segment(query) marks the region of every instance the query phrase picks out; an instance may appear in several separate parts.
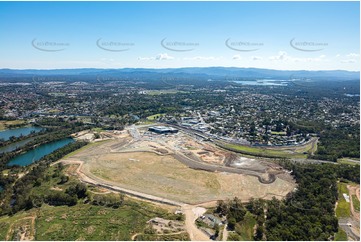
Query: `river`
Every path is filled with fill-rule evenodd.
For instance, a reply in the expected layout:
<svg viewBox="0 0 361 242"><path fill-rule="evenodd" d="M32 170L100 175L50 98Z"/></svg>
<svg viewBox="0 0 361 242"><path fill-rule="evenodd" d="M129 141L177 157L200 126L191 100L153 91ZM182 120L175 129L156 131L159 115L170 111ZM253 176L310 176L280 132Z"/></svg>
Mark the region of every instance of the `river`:
<svg viewBox="0 0 361 242"><path fill-rule="evenodd" d="M30 138L16 142L10 144L6 146L0 148L0 154L13 151L24 146L28 143L34 140L35 138L36 137L32 137Z"/></svg>
<svg viewBox="0 0 361 242"><path fill-rule="evenodd" d="M17 137L29 135L32 132L39 132L44 129L40 127L30 126L28 127L24 127L12 129L4 130L5 131L0 131L0 139L2 139L5 141L9 140L11 136Z"/></svg>
<svg viewBox="0 0 361 242"><path fill-rule="evenodd" d="M72 138L68 138L60 140L59 140L44 144L41 145L20 155L15 157L9 161L8 166L16 165L25 166L30 164L39 160L45 156L60 148L61 148L70 143L75 142Z"/></svg>

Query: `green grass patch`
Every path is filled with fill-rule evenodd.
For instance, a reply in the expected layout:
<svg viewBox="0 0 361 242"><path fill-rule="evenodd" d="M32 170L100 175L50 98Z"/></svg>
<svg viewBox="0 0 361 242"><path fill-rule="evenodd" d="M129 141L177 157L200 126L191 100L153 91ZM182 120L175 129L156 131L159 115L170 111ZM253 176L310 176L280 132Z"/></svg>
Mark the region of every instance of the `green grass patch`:
<svg viewBox="0 0 361 242"><path fill-rule="evenodd" d="M351 165L355 166L360 164L359 163L353 162L349 160L351 159L347 158L340 158L342 159L337 159L337 162L341 164Z"/></svg>
<svg viewBox="0 0 361 242"><path fill-rule="evenodd" d="M190 241L190 237L189 237L188 233L184 232L185 233L173 234L165 234L161 235L157 234L141 234L136 237L136 240L139 241Z"/></svg>
<svg viewBox="0 0 361 242"><path fill-rule="evenodd" d="M0 219L0 239L1 241L5 241L6 240L6 236L10 226L10 221L7 221L7 219Z"/></svg>
<svg viewBox="0 0 361 242"><path fill-rule="evenodd" d="M276 157L285 158L306 158L307 156L308 155L302 154L293 154L281 149L277 150L278 149L269 149L258 147L245 146L232 144L223 144L222 147L237 152L250 155L257 156L265 157L278 158Z"/></svg>
<svg viewBox="0 0 361 242"><path fill-rule="evenodd" d="M116 240L120 241L127 240L131 240L132 235L137 233L142 234L147 226L147 222L152 218L157 217L173 220L180 220L179 215L174 214L147 202L143 202L127 197L126 197L119 208L114 208L89 204L85 204L83 199L78 200L78 204L74 206L51 206L44 203L41 207L19 212L12 216L4 216L0 217L0 240L11 239L19 239L17 231L21 230L22 226L31 224L31 218L25 218L36 216L35 225L29 232L38 240L54 241L55 240ZM63 170L58 168L58 164L50 167L45 171L44 180L39 181L39 184L30 190L30 194L39 197L44 197L52 193L59 192L54 189L65 191L68 187L80 182L69 176L69 180L63 184L59 184L62 175L64 175ZM157 237L158 240L189 240L187 233L186 234L173 235ZM120 195L111 193L96 196L112 197L116 198Z"/></svg>
<svg viewBox="0 0 361 242"><path fill-rule="evenodd" d="M146 119L152 121L153 121L159 118L164 116L166 114L162 114L158 113L160 114L155 114L147 117Z"/></svg>
<svg viewBox="0 0 361 242"><path fill-rule="evenodd" d="M57 165L53 165L55 166L50 166L45 172L45 176L44 174L45 179L41 181L39 186L37 186L33 187L30 194L39 197L43 197L48 195L52 193L56 190L59 190L64 191L69 187L78 183L79 182L74 179L70 179L72 178L70 176L69 179L66 183L62 184L60 184L61 179L59 178L63 175L63 171L58 170Z"/></svg>
<svg viewBox="0 0 361 242"><path fill-rule="evenodd" d="M318 142L315 142L312 150L312 146L311 144L311 149L309 150L311 153L315 153L317 150L318 146Z"/></svg>
<svg viewBox="0 0 361 242"><path fill-rule="evenodd" d="M355 211L360 212L360 201L358 199L356 195L352 195L352 199L353 205Z"/></svg>
<svg viewBox="0 0 361 242"><path fill-rule="evenodd" d="M197 219L195 222L195 223L198 228L203 227L204 228L208 228L212 229L213 228L206 223L200 219Z"/></svg>
<svg viewBox="0 0 361 242"><path fill-rule="evenodd" d="M89 143L86 145L64 156L62 159L65 159L77 154L82 151L89 148L102 144L106 142L108 142L111 140L100 140L102 141L93 142Z"/></svg>
<svg viewBox="0 0 361 242"><path fill-rule="evenodd" d="M97 132L101 132L105 130L103 129L98 127L96 128L92 128L92 131Z"/></svg>
<svg viewBox="0 0 361 242"><path fill-rule="evenodd" d="M2 171L3 176L7 176L9 173L10 169L6 169Z"/></svg>
<svg viewBox="0 0 361 242"><path fill-rule="evenodd" d="M0 121L0 131L3 130L8 129L8 126L17 125L23 124L26 122L23 120L13 120L9 121Z"/></svg>
<svg viewBox="0 0 361 242"><path fill-rule="evenodd" d="M15 235L14 230L17 230L23 224L28 223L29 225L29 219L24 218L34 215L28 212L21 211L11 216L4 216L0 217L0 240L4 241L5 239L6 241L6 237L8 234L8 239L10 240L14 239ZM9 232L10 228L12 232L10 234Z"/></svg>
<svg viewBox="0 0 361 242"><path fill-rule="evenodd" d="M345 183L339 182L338 185L338 204L336 210L336 215L338 218L343 217L349 217L351 214L350 207L350 203L347 202L343 196L343 193L348 194L347 184Z"/></svg>
<svg viewBox="0 0 361 242"><path fill-rule="evenodd" d="M342 192L343 193L344 193L348 194L347 183L341 182L339 182L338 185L339 192L342 194L338 194L343 198Z"/></svg>
<svg viewBox="0 0 361 242"><path fill-rule="evenodd" d="M295 146L289 149L292 150L295 152L300 153L308 152L311 153L313 152L313 153L317 151L317 142L312 142L308 141L309 143L297 146ZM311 145L314 143L314 146Z"/></svg>
<svg viewBox="0 0 361 242"><path fill-rule="evenodd" d="M166 212L144 203L143 204L127 201L120 208L116 209L86 204L81 204L71 207L64 206L56 207L52 207L44 204L39 213L39 216L36 221L36 240L131 240L131 236L136 233L141 233L145 227L148 220L153 217L164 215Z"/></svg>
<svg viewBox="0 0 361 242"><path fill-rule="evenodd" d="M339 227L338 231L335 235L335 239L333 240L338 241L346 241L348 240L346 232Z"/></svg>
<svg viewBox="0 0 361 242"><path fill-rule="evenodd" d="M153 121L145 119L145 120L138 121L135 125L144 125L153 124L156 122L154 121Z"/></svg>
<svg viewBox="0 0 361 242"><path fill-rule="evenodd" d="M254 227L256 224L257 223L256 220L253 215L249 212L247 212L244 218L244 220L236 224L235 231L238 235L239 236L239 240L245 241L249 241L254 240L253 237Z"/></svg>

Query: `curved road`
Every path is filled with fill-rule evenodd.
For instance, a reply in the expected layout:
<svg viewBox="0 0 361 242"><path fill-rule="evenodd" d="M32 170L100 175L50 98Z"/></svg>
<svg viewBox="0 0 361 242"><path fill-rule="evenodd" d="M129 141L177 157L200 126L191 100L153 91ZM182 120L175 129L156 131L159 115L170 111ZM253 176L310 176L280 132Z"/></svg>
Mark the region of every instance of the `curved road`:
<svg viewBox="0 0 361 242"><path fill-rule="evenodd" d="M196 206L179 202L147 194L131 190L126 189L116 186L107 183L102 181L102 183L84 174L81 170L84 163L83 161L77 160L67 159L58 161L64 164L77 164L79 165L76 171L79 178L82 182L97 186L103 187L110 190L127 194L134 197L148 200L154 202L166 204L174 206L181 207L181 209L186 218L185 223L186 230L190 237L191 241L208 241L211 239L196 227L195 222L199 215L192 211L198 207Z"/></svg>
<svg viewBox="0 0 361 242"><path fill-rule="evenodd" d="M195 169L203 170L211 172L226 172L230 173L243 174L257 177L260 183L269 184L273 183L276 179L276 176L273 174L268 174L268 179L266 179L259 174L259 172L256 172L251 170L243 169L228 167L220 165L216 165L205 163L198 162L185 156L178 153L177 153L172 156L176 159L190 168Z"/></svg>

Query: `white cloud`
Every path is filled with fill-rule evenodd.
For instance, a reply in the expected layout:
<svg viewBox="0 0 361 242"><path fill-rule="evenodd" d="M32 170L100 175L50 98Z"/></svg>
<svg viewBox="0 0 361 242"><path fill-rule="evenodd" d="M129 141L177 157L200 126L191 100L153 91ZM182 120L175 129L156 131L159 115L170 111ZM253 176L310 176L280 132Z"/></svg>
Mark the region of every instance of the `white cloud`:
<svg viewBox="0 0 361 242"><path fill-rule="evenodd" d="M156 58L152 57L138 57L138 60L142 60L141 61L145 60L145 61L149 60L153 60Z"/></svg>
<svg viewBox="0 0 361 242"><path fill-rule="evenodd" d="M264 57L256 56L252 56L251 59L255 61L258 60L262 60L263 58Z"/></svg>
<svg viewBox="0 0 361 242"><path fill-rule="evenodd" d="M159 54L154 57L138 57L138 60L144 61L153 60L171 60L175 58L171 56L166 53L161 53Z"/></svg>
<svg viewBox="0 0 361 242"><path fill-rule="evenodd" d="M269 57L270 60L284 60L288 59L288 56L286 52L284 51L279 51L278 55Z"/></svg>
<svg viewBox="0 0 361 242"><path fill-rule="evenodd" d="M358 57L359 57L359 54L353 53L351 53L347 55L345 56L351 58Z"/></svg>
<svg viewBox="0 0 361 242"><path fill-rule="evenodd" d="M197 56L193 57L188 57L182 58L185 60L218 60L222 59L222 57L206 56Z"/></svg>
<svg viewBox="0 0 361 242"><path fill-rule="evenodd" d="M280 61L299 62L314 62L327 61L326 56L327 55L321 55L317 57L309 57L305 58L295 57L288 55L287 52L281 51L277 54L279 55L271 56L270 55L269 60L274 61Z"/></svg>
<svg viewBox="0 0 361 242"><path fill-rule="evenodd" d="M235 55L231 58L233 59L236 60L240 60L243 58L239 55Z"/></svg>
<svg viewBox="0 0 361 242"><path fill-rule="evenodd" d="M354 63L357 61L354 59L345 59L340 61L342 63Z"/></svg>
<svg viewBox="0 0 361 242"><path fill-rule="evenodd" d="M101 58L100 61L103 62L115 62L115 60L111 58Z"/></svg>
<svg viewBox="0 0 361 242"><path fill-rule="evenodd" d="M355 63L359 61L359 57L360 55L356 53L350 53L346 55L345 55L343 59L340 60L341 63Z"/></svg>
<svg viewBox="0 0 361 242"><path fill-rule="evenodd" d="M166 53L161 53L157 55L155 59L158 60L171 60L175 58L171 56L170 56Z"/></svg>

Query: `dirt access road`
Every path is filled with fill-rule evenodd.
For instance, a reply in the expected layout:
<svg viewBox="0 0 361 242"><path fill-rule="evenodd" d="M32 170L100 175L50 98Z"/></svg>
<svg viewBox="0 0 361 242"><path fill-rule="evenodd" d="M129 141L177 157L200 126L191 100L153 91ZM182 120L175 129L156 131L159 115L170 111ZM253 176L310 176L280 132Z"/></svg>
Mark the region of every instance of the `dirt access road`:
<svg viewBox="0 0 361 242"><path fill-rule="evenodd" d="M71 159L66 159L61 161L64 165L69 164L76 164L79 166L76 170L77 175L80 180L81 181L95 186L99 186L113 191L120 192L130 195L131 197L143 199L156 203L166 204L175 206L180 207L182 212L185 216L185 224L186 230L190 237L191 241L208 241L211 239L200 230L199 230L195 224L195 220L204 213L205 213L206 209L199 207L159 197L119 187L102 183L102 184L95 180L89 177L82 173L81 169L83 165L82 161Z"/></svg>
<svg viewBox="0 0 361 242"><path fill-rule="evenodd" d="M192 241L209 241L210 239L207 235L200 230L199 230L195 224L195 220L200 216L205 213L206 209L199 207L188 205L184 205L183 207L182 205L182 210L186 217L185 224L186 229Z"/></svg>
<svg viewBox="0 0 361 242"><path fill-rule="evenodd" d="M112 141L101 143L101 147L95 150L95 148L84 150L71 157L60 160L64 164L74 164L78 165L75 171L77 177L83 182L112 191L125 193L132 197L156 203L171 205L180 208L186 218L185 222L186 228L191 240L210 240L208 236L200 230L199 230L195 224L195 220L205 212L205 210L202 205L198 204L191 205L186 203L176 201L171 198L166 199L162 197L143 193L143 191L134 191L132 187L124 188L101 178L83 170L84 162L87 164L93 159L100 155L105 155L111 153L116 153L124 147L134 146L136 148L139 144L142 138L135 126L132 126L128 131L133 140L128 136L117 137ZM260 183L273 183L276 178L276 174L267 174L270 176L261 176L253 171L215 165L201 163L176 152L175 157L176 155L177 160L184 164L185 163L188 168L199 170L224 172L232 174L243 174L257 177ZM81 152L86 153L86 159L82 160ZM108 159L103 162L110 162Z"/></svg>

